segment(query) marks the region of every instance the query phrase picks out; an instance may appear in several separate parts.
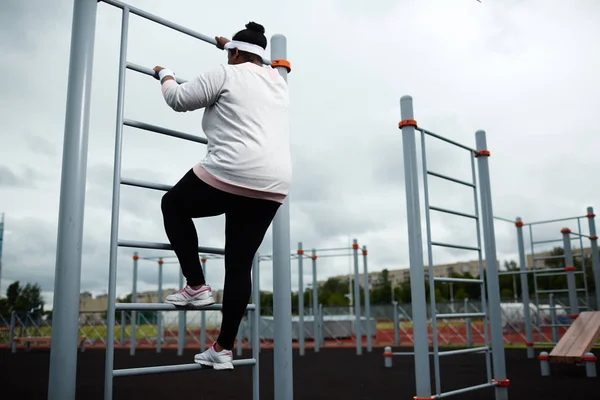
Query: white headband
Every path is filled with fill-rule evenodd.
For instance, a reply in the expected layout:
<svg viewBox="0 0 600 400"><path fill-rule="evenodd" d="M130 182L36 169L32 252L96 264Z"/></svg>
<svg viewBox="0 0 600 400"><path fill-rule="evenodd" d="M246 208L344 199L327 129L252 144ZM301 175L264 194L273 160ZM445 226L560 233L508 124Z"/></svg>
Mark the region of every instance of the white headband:
<svg viewBox="0 0 600 400"><path fill-rule="evenodd" d="M237 41L233 40L225 44L224 49L227 50L231 50L237 48L238 50L248 52L256 55L264 59L265 57L265 49L257 45L245 42Z"/></svg>

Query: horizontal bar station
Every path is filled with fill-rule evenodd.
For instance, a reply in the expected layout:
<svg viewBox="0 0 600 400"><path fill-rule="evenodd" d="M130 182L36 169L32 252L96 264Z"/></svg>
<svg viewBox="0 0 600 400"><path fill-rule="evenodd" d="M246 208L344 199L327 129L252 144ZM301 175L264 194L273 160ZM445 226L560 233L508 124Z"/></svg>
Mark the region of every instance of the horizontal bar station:
<svg viewBox="0 0 600 400"><path fill-rule="evenodd" d="M524 225L535 225L551 223L564 221L568 221L582 218L586 218L586 216L578 216L576 217L572 217L556 219L544 221L532 222L528 223L524 223Z"/></svg>
<svg viewBox="0 0 600 400"><path fill-rule="evenodd" d="M172 250L172 246L169 244L163 243L143 242L139 241L123 240L119 240L118 244L120 247L139 248L151 249L160 250ZM198 247L198 251L201 253L217 254L224 255L225 253L224 249L207 247Z"/></svg>
<svg viewBox="0 0 600 400"><path fill-rule="evenodd" d="M466 150L473 153L477 153L477 151L476 150L464 145L447 138L441 136L437 134L419 127L414 128L424 134L431 136L445 142Z"/></svg>
<svg viewBox="0 0 600 400"><path fill-rule="evenodd" d="M123 369L118 369L113 371L113 377L135 376L164 373L195 371L205 369L213 369L209 367L193 363L195 364L187 364L163 366L147 367ZM234 360L232 363L234 367L251 366L256 364L256 360L252 358L253 359Z"/></svg>

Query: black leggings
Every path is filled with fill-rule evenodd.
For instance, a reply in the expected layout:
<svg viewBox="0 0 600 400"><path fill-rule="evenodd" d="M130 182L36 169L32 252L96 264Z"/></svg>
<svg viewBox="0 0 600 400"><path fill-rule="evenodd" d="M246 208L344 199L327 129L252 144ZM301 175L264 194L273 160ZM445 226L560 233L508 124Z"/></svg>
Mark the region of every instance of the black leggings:
<svg viewBox="0 0 600 400"><path fill-rule="evenodd" d="M251 272L253 259L281 203L268 200L256 199L227 193L212 187L201 180L190 169L176 185L163 196L161 205L166 233L180 264L188 285L194 286L204 284L205 280L199 258L197 233L192 218L210 217L225 214L226 218L225 231L225 275L221 331L217 341L224 349L232 349L242 319L252 291Z"/></svg>

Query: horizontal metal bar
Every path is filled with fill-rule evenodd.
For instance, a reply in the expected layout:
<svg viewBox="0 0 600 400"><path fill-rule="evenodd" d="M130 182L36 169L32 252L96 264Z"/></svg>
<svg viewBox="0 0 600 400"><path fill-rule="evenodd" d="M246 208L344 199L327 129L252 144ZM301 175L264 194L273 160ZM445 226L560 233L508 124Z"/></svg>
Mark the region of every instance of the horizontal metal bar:
<svg viewBox="0 0 600 400"><path fill-rule="evenodd" d="M536 261L542 261L558 259L563 259L566 257L563 255L552 255L554 256L538 257L534 257L533 260Z"/></svg>
<svg viewBox="0 0 600 400"><path fill-rule="evenodd" d="M540 244L548 243L552 243L563 242L563 241L562 237L561 239L551 239L547 240L537 241L532 242L533 245ZM570 241L575 241L580 239L577 237L572 237L571 236Z"/></svg>
<svg viewBox="0 0 600 400"><path fill-rule="evenodd" d="M513 224L517 223L516 222L516 220L510 220L506 218L500 217L498 217L494 216L493 218L497 220L503 221L506 222Z"/></svg>
<svg viewBox="0 0 600 400"><path fill-rule="evenodd" d="M452 350L440 352L438 352L438 356L442 357L443 356L447 356L463 354L474 353L478 353L488 351L490 350L490 348L486 346L481 346L483 347L477 347L464 349Z"/></svg>
<svg viewBox="0 0 600 400"><path fill-rule="evenodd" d="M569 327L572 325L568 324L539 324L540 327Z"/></svg>
<svg viewBox="0 0 600 400"><path fill-rule="evenodd" d="M116 0L100 0L108 4L121 9L128 9L130 13L134 14L138 16L179 32L195 38L207 43L213 45L218 49L216 46L217 43L215 38L203 34L184 27L180 25L162 18L155 15ZM264 58L263 63L267 65L271 65L271 61Z"/></svg>
<svg viewBox="0 0 600 400"><path fill-rule="evenodd" d="M589 235L585 235L577 232L570 232L570 234L578 237L589 238Z"/></svg>
<svg viewBox="0 0 600 400"><path fill-rule="evenodd" d="M564 269L565 268L549 268L547 269L535 269L533 270L535 274L541 274L543 275L547 273L548 272L565 272ZM547 274L550 275L552 274Z"/></svg>
<svg viewBox="0 0 600 400"><path fill-rule="evenodd" d="M126 65L126 69L127 69L143 74L153 77L155 73L154 70L137 64L129 62L127 62ZM185 83L188 81L179 77L175 77L176 82L180 84Z"/></svg>
<svg viewBox="0 0 600 400"><path fill-rule="evenodd" d="M177 306L167 303L115 303L116 310L137 311L179 311L183 310L218 311L222 310L222 304L214 304L206 306ZM248 304L246 310L253 310L256 308L254 304Z"/></svg>
<svg viewBox="0 0 600 400"><path fill-rule="evenodd" d="M549 290L537 290L537 293L566 293L570 291L567 289L551 289Z"/></svg>
<svg viewBox="0 0 600 400"><path fill-rule="evenodd" d="M445 398L460 394L461 394L473 391L480 390L496 386L498 384L494 382L490 383L487 383L469 387L452 391L447 392L434 395L433 398L437 399L440 398Z"/></svg>
<svg viewBox="0 0 600 400"><path fill-rule="evenodd" d="M477 247L466 246L449 244L445 243L437 242L431 242L431 245L435 246L453 248L458 249L471 250L475 251L479 251L481 250Z"/></svg>
<svg viewBox="0 0 600 400"><path fill-rule="evenodd" d="M579 216L575 217L572 217L556 219L549 220L543 221L539 221L528 223L524 223L524 225L535 225L551 223L556 222L567 221L577 219L586 218L586 216Z"/></svg>
<svg viewBox="0 0 600 400"><path fill-rule="evenodd" d="M453 278L437 277L433 277L434 281L440 282L457 283L483 283L483 279L478 279L458 278Z"/></svg>
<svg viewBox="0 0 600 400"><path fill-rule="evenodd" d="M424 134L434 137L440 140L466 150L473 153L477 153L478 152L474 149L459 143L452 140L439 135L427 130L420 127L415 128Z"/></svg>
<svg viewBox="0 0 600 400"><path fill-rule="evenodd" d="M212 369L212 367L203 366L199 364L192 364L171 365L165 366L145 367L113 370L113 377L135 376L164 373L181 372L195 371L203 369ZM233 367L251 366L256 364L256 360L252 358L253 359L232 360Z"/></svg>
<svg viewBox="0 0 600 400"><path fill-rule="evenodd" d="M352 248L350 247L339 247L337 248L330 248L314 249L316 252L317 253L323 251L337 251L348 250L352 250ZM305 252L312 251L313 249L305 249Z"/></svg>
<svg viewBox="0 0 600 400"><path fill-rule="evenodd" d="M128 119L123 119L123 125L149 131L165 135L203 144L208 144L208 139L198 136L181 132L166 128L141 122Z"/></svg>
<svg viewBox="0 0 600 400"><path fill-rule="evenodd" d="M486 317L486 313L452 313L450 314L436 314L436 318L441 319L450 319L469 318L481 318Z"/></svg>
<svg viewBox="0 0 600 400"><path fill-rule="evenodd" d="M486 347L478 347L466 349L452 350L448 351L438 352L438 356L447 356L459 354L476 353L480 352L489 351L489 347L485 346ZM393 352L392 355L395 356L412 356L416 353L412 352ZM428 355L435 355L435 352L429 352Z"/></svg>
<svg viewBox="0 0 600 400"><path fill-rule="evenodd" d="M463 185L470 187L475 188L475 185L469 182L468 182L454 178L438 173L431 171L427 170L427 174L438 178L443 179L457 183Z"/></svg>
<svg viewBox="0 0 600 400"><path fill-rule="evenodd" d="M498 275L515 275L532 273L535 271L529 270L523 270L525 271L517 270L513 270L509 271L500 271L499 270Z"/></svg>
<svg viewBox="0 0 600 400"><path fill-rule="evenodd" d="M331 254L317 255L318 258L337 257L348 257L354 255L351 253L347 253L349 254ZM310 255L309 256L310 258Z"/></svg>
<svg viewBox="0 0 600 400"><path fill-rule="evenodd" d="M468 214L439 207L429 205L429 209L432 210L437 211L449 214L470 218L477 220L478 218L477 216L472 214Z"/></svg>
<svg viewBox="0 0 600 400"><path fill-rule="evenodd" d="M161 250L172 250L172 246L170 244L162 243L145 242L126 240L119 240L118 244L120 247L139 248ZM217 254L224 255L225 253L224 249L219 248L203 247L198 247L198 252L202 253Z"/></svg>
<svg viewBox="0 0 600 400"><path fill-rule="evenodd" d="M126 178L121 178L121 184L130 186L143 188L164 191L169 191L173 186L137 180Z"/></svg>
<svg viewBox="0 0 600 400"><path fill-rule="evenodd" d="M539 244L552 243L561 242L563 241L562 237L561 239L554 239L538 241L534 241L530 244L534 245Z"/></svg>

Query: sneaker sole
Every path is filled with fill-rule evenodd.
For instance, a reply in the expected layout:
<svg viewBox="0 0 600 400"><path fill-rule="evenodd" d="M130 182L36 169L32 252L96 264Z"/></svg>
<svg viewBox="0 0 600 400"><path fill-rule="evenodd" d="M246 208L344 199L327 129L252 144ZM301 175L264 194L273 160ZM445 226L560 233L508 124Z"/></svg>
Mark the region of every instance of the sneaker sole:
<svg viewBox="0 0 600 400"><path fill-rule="evenodd" d="M200 306L208 306L216 303L212 297L210 299L202 300L197 300L189 302L190 301L173 301L165 300L166 303L172 304L178 306L185 306L190 305L202 307Z"/></svg>
<svg viewBox="0 0 600 400"><path fill-rule="evenodd" d="M230 362L219 363L215 363L208 361L198 360L194 360L195 363L206 366L211 366L216 370L226 370L230 369L233 370L234 368L232 363Z"/></svg>

